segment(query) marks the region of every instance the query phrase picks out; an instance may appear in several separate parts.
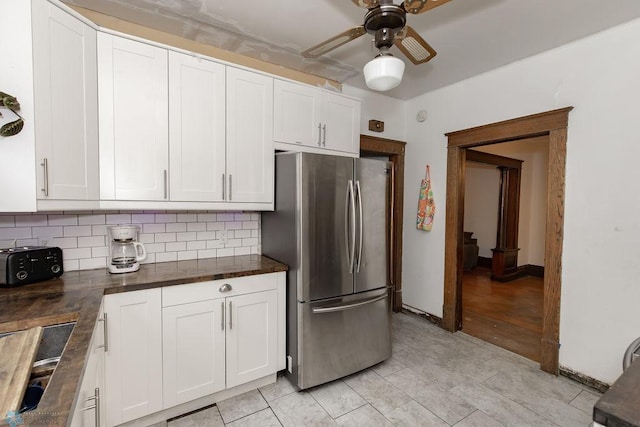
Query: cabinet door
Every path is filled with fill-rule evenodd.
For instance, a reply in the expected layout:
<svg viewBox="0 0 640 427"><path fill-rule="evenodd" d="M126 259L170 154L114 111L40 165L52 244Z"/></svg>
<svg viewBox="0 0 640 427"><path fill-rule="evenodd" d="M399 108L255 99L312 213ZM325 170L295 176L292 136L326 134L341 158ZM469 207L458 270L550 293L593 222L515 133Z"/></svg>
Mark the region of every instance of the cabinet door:
<svg viewBox="0 0 640 427"><path fill-rule="evenodd" d="M99 128L100 146L100 182L101 200L165 200L168 195L168 91L167 50L139 42L103 33L98 33L98 80L100 124Z"/></svg>
<svg viewBox="0 0 640 427"><path fill-rule="evenodd" d="M170 199L176 201L222 201L225 167L225 66L217 63L196 57L175 52L169 52L169 136L171 183Z"/></svg>
<svg viewBox="0 0 640 427"><path fill-rule="evenodd" d="M227 298L226 364L227 368L226 384L229 388L275 373L277 369L278 323L277 312L277 290L267 291Z"/></svg>
<svg viewBox="0 0 640 427"><path fill-rule="evenodd" d="M33 45L36 145L37 195L38 199L52 199L97 200L99 195L98 154L98 130L96 48L96 31L62 10L44 0L33 1L32 21L33 25Z"/></svg>
<svg viewBox="0 0 640 427"><path fill-rule="evenodd" d="M321 147L321 91L316 88L283 81L275 79L274 84L274 141L316 147Z"/></svg>
<svg viewBox="0 0 640 427"><path fill-rule="evenodd" d="M107 336L108 350L105 354L105 401L107 413L106 424L110 426L119 424L162 410L162 335L161 288L129 292L104 296L104 306L107 316Z"/></svg>
<svg viewBox="0 0 640 427"><path fill-rule="evenodd" d="M98 394L103 397L104 389L104 350L103 346L104 342L103 325L101 321L97 321L94 329L89 348L89 355L85 367L84 374L82 379L79 393L70 423L71 427L99 427L105 425L104 411L105 407L104 401L96 400L96 389L98 390ZM103 317L101 308L99 319Z"/></svg>
<svg viewBox="0 0 640 427"><path fill-rule="evenodd" d="M243 202L273 203L274 162L273 127L273 78L259 74L233 68L227 66L227 188L226 201Z"/></svg>
<svg viewBox="0 0 640 427"><path fill-rule="evenodd" d="M224 298L173 306L163 308L163 367L164 409L225 389L225 341Z"/></svg>
<svg viewBox="0 0 640 427"><path fill-rule="evenodd" d="M341 95L328 92L323 92L323 107L325 122L323 123L322 136L323 147L329 149L359 154L360 117L360 101L345 97Z"/></svg>

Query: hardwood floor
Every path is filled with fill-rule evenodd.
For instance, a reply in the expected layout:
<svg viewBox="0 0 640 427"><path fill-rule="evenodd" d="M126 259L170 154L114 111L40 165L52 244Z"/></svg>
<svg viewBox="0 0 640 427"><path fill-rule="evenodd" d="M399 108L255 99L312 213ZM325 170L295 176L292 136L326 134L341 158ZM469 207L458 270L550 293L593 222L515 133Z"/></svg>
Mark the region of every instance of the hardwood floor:
<svg viewBox="0 0 640 427"><path fill-rule="evenodd" d="M471 271L464 273L463 280L462 303L462 331L478 338L514 352L535 361L540 362L540 342L542 334L543 290L543 278L526 277L505 283L490 281L490 269L478 267Z"/></svg>

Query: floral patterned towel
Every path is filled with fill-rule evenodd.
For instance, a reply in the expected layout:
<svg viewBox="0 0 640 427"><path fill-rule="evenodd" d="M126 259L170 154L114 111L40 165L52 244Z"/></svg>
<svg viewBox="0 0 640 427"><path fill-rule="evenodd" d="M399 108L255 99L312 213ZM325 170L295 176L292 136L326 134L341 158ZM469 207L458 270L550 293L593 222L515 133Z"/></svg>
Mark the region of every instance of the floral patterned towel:
<svg viewBox="0 0 640 427"><path fill-rule="evenodd" d="M430 231L432 227L435 213L436 207L431 186L430 173L430 168L427 164L425 177L421 182L418 204L417 221L416 225L419 230Z"/></svg>

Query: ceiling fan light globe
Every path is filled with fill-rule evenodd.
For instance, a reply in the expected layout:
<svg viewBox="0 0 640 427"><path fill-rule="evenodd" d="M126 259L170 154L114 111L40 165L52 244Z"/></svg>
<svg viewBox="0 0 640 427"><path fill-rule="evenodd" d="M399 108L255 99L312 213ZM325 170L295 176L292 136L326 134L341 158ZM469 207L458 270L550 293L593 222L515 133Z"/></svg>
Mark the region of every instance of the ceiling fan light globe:
<svg viewBox="0 0 640 427"><path fill-rule="evenodd" d="M400 59L389 55L383 55L375 58L367 63L364 67L363 71L367 87L373 90L380 91L386 91L397 87L401 82L405 66L404 62Z"/></svg>

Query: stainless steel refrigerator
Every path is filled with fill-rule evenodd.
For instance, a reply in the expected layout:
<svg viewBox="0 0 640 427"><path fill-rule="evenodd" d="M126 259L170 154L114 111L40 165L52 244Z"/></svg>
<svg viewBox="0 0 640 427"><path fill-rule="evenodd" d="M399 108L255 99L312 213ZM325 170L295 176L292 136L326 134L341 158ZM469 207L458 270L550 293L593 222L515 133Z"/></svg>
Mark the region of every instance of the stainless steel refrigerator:
<svg viewBox="0 0 640 427"><path fill-rule="evenodd" d="M360 159L304 153L277 153L276 160L275 212L262 213L262 242L263 254L288 264L287 301L287 370L292 382L302 389L322 384L372 366L391 356L391 315L388 261L389 249L388 224L390 213L388 208L390 163L374 159Z"/></svg>

